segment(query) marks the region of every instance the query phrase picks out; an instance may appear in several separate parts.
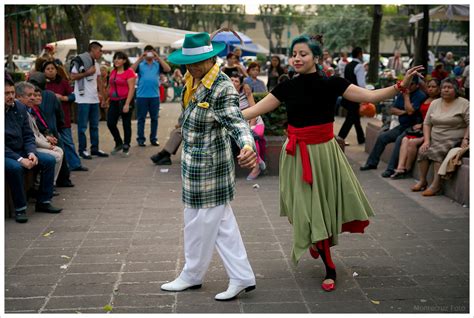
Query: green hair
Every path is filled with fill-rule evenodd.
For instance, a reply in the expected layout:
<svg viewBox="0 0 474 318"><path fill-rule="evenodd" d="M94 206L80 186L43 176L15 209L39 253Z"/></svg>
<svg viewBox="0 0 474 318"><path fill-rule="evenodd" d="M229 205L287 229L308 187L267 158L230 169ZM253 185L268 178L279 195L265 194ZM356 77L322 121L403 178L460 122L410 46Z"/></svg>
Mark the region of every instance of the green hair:
<svg viewBox="0 0 474 318"><path fill-rule="evenodd" d="M321 45L322 47L322 36L312 36L304 34L293 39L290 48L290 52L293 52L293 49L296 44L302 43L306 43L311 50L314 56L321 56L322 54Z"/></svg>

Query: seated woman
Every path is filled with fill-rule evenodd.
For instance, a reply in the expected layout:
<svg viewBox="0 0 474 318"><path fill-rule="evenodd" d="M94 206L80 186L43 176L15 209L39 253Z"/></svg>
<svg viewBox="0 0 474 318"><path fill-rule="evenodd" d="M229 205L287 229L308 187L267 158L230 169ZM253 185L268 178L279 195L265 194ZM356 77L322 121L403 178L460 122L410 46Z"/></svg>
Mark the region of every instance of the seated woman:
<svg viewBox="0 0 474 318"><path fill-rule="evenodd" d="M438 173L440 166L449 150L459 144L464 148L469 146L469 101L460 96L458 84L455 79L446 78L441 83L441 98L434 100L427 112L423 125L424 143L420 146L418 158L420 169L420 179L418 183L410 189L413 191L421 191L427 189L421 193L424 196L433 196L439 193L441 189L441 179ZM434 161L434 178L430 187L426 189L427 185L427 175L431 161Z"/></svg>
<svg viewBox="0 0 474 318"><path fill-rule="evenodd" d="M261 173L266 167L265 163L260 155L262 152L261 144L259 141L264 141L264 132L265 126L262 118L259 116L249 121L250 127L254 136L256 146L257 160L257 165L255 166L247 177L247 180L255 180ZM250 87L246 84L243 83L243 76L235 73L233 73L231 77L231 81L239 94L239 103L241 111L247 108L255 105L255 103Z"/></svg>
<svg viewBox="0 0 474 318"><path fill-rule="evenodd" d="M393 179L401 179L406 177L408 171L410 171L416 158L419 146L424 142L423 133L423 123L413 125L412 129L408 130L405 137L403 137L400 148L398 165L394 173L390 177ZM440 81L436 79L432 79L427 84L426 92L428 97L420 107L421 116L423 121L425 118L428 110L433 100L440 98Z"/></svg>
<svg viewBox="0 0 474 318"><path fill-rule="evenodd" d="M56 162L54 172L54 183L55 185L59 174L63 159L64 153L62 149L57 146L57 139L53 136L48 133L48 127L46 123L43 118L43 116L39 107L42 101L42 94L40 89L36 87L34 94L34 99L35 101L33 105L26 105L30 108L29 117L29 124L34 134L37 151L49 154L55 158Z"/></svg>

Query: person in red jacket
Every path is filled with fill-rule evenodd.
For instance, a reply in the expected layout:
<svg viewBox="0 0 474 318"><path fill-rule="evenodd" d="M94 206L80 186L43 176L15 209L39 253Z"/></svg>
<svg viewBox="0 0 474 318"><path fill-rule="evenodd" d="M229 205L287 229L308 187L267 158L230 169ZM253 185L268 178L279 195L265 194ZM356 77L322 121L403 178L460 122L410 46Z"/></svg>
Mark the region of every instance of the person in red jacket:
<svg viewBox="0 0 474 318"><path fill-rule="evenodd" d="M71 127L71 104L75 99L72 88L68 81L62 78L58 73L58 65L53 61L47 61L42 64L41 71L45 74L46 80L46 89L54 92L61 103L61 106L64 113L64 123L63 127L59 127L60 139L64 146L64 152L67 163L71 171L88 171L88 168L82 166L81 161L76 151L72 136Z"/></svg>

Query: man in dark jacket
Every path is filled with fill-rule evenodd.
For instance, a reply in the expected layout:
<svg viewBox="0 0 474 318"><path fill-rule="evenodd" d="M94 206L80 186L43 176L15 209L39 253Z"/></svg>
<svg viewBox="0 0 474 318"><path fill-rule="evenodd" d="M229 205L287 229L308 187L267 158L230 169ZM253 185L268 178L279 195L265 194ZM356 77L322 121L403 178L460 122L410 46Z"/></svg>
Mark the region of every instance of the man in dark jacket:
<svg viewBox="0 0 474 318"><path fill-rule="evenodd" d="M15 220L20 223L25 223L28 219L26 215L27 201L24 189L24 169L32 169L38 166L41 175L35 212L58 213L63 210L50 205L53 193L55 158L48 154L36 152L36 148L34 135L30 128L27 115L27 107L15 100L15 88L13 83L9 80L5 80L5 177L10 187L15 207L16 213ZM34 91L34 87L29 84L25 86L26 93L33 95Z"/></svg>
<svg viewBox="0 0 474 318"><path fill-rule="evenodd" d="M362 126L361 126L359 110L359 103L349 101L343 98L340 105L347 109L347 113L346 118L339 132L338 136L345 139L349 133L350 129L354 125L356 131L358 144L362 144L365 142L365 138ZM365 88L366 85L365 80L365 72L362 61L363 59L363 50L359 47L355 47L352 52L352 61L345 66L344 78L353 84Z"/></svg>

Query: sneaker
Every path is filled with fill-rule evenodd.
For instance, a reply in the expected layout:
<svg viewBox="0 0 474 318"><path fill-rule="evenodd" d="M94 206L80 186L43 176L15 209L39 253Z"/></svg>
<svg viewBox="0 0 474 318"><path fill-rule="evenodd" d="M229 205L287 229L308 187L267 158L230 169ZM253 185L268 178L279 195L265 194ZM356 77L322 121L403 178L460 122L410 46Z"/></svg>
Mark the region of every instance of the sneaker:
<svg viewBox="0 0 474 318"><path fill-rule="evenodd" d="M123 154L128 155L129 153L130 146L126 144L124 145L123 146Z"/></svg>
<svg viewBox="0 0 474 318"><path fill-rule="evenodd" d="M86 151L80 151L79 154L83 159L91 160L92 158L92 156Z"/></svg>
<svg viewBox="0 0 474 318"><path fill-rule="evenodd" d="M91 154L99 157L109 157L109 155L103 151L102 150L98 150L96 151L92 151Z"/></svg>
<svg viewBox="0 0 474 318"><path fill-rule="evenodd" d="M121 143L120 145L116 145L112 151L111 152L112 155L114 155L121 151L123 149L123 145Z"/></svg>
<svg viewBox="0 0 474 318"><path fill-rule="evenodd" d="M159 142L157 141L152 141L151 144L153 146L160 146Z"/></svg>
<svg viewBox="0 0 474 318"><path fill-rule="evenodd" d="M142 147L146 147L146 144L143 142L138 142L138 146Z"/></svg>
<svg viewBox="0 0 474 318"><path fill-rule="evenodd" d="M17 211L15 217L15 221L19 223L26 223L28 221L28 217L26 215L26 211L24 210L22 211Z"/></svg>

